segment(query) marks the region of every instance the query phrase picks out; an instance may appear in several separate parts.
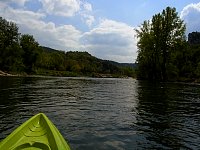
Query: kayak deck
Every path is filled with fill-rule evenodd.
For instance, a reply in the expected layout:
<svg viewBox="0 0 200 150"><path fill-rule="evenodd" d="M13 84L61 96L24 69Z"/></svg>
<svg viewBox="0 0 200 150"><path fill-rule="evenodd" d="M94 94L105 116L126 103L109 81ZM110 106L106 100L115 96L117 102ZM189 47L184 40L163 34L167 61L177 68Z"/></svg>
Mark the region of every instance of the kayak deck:
<svg viewBox="0 0 200 150"><path fill-rule="evenodd" d="M58 130L48 118L42 113L40 113L34 116L19 127L14 131L5 139L0 143L0 148L1 150L6 149L20 150L21 149L39 149L48 150L55 149L55 150L59 149L66 150L70 150L70 148Z"/></svg>

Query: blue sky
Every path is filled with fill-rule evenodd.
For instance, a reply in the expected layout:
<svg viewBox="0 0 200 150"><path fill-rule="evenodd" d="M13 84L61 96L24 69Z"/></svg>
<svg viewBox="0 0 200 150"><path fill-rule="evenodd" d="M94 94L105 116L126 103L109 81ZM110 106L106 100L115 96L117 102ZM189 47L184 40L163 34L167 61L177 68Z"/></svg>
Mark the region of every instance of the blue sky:
<svg viewBox="0 0 200 150"><path fill-rule="evenodd" d="M138 27L143 21L151 19L153 15L160 12L168 6L175 7L181 19L185 21L187 28L186 34L193 31L200 31L200 2L196 0L122 0L47 0L0 0L0 15L8 20L16 22L19 27L19 31L24 34L32 34L41 45L46 46L60 50L69 51L69 50L78 51L87 51L98 58L112 60L119 62L134 62L137 57L137 40L135 36L134 28Z"/></svg>

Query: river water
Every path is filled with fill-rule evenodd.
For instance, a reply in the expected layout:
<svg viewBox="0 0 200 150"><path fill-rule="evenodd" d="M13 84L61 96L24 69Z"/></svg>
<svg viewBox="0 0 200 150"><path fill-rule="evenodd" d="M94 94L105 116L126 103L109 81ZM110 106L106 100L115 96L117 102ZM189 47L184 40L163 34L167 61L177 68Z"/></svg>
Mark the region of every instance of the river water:
<svg viewBox="0 0 200 150"><path fill-rule="evenodd" d="M146 149L200 149L200 85L196 84L170 83L155 83L143 81L139 81L134 79L106 79L84 78L69 78L39 77L0 77L0 140L4 138L12 132L17 127L27 119L40 112L45 113L48 117L56 126L64 137L69 142L72 149L82 150L87 149L94 150L123 150Z"/></svg>

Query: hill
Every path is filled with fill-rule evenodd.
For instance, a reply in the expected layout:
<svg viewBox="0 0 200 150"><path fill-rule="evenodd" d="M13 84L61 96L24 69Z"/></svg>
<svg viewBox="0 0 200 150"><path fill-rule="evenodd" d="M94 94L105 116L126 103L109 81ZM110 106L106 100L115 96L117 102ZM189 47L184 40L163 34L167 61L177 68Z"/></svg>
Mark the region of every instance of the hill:
<svg viewBox="0 0 200 150"><path fill-rule="evenodd" d="M104 60L97 58L93 56L87 52L71 51L68 52L60 51L51 48L45 47L41 47L40 58L38 59L39 61L36 66L35 71L38 74L49 75L72 76L81 76L102 77L121 77L134 76L134 69L132 64L123 64L112 61Z"/></svg>
<svg viewBox="0 0 200 150"><path fill-rule="evenodd" d="M77 52L79 51L74 52L70 51L71 52L66 52L57 50L47 47L39 46L39 44L32 35L19 33L17 24L8 21L0 16L0 29L1 33L0 38L0 71L1 71L13 74L43 75L60 76L80 76L103 77L121 77L134 76L134 69L129 67L121 66L118 63L99 59L93 56L87 52ZM1 72L1 75L6 75L6 74Z"/></svg>
<svg viewBox="0 0 200 150"><path fill-rule="evenodd" d="M108 61L107 62L119 67L129 67L134 69L138 66L137 65L136 63L119 63L114 61L106 60L104 61Z"/></svg>

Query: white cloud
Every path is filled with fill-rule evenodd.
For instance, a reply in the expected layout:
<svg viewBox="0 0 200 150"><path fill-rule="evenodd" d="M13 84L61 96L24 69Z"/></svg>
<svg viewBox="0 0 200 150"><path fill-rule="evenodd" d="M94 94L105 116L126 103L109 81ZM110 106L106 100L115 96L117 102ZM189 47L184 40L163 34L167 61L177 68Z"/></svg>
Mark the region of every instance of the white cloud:
<svg viewBox="0 0 200 150"><path fill-rule="evenodd" d="M92 5L90 3L81 1L81 9L79 13L83 22L90 28L91 28L91 27L95 21L95 18L92 14L91 16L92 12Z"/></svg>
<svg viewBox="0 0 200 150"><path fill-rule="evenodd" d="M84 10L88 11L92 11L92 5L90 3L86 2L84 2L83 5Z"/></svg>
<svg viewBox="0 0 200 150"><path fill-rule="evenodd" d="M69 50L77 49L77 50L82 48L82 47L79 43L80 35L81 37L81 32L71 25L67 25L57 26L53 22L49 22L47 23L42 20L45 16L45 14L39 13L37 13L30 11L15 9L12 8L7 5L3 4L0 3L0 15L8 20L12 21L18 24L20 32L24 34L29 34L33 35L36 40L42 45L44 46L48 46L57 49L64 50L71 49Z"/></svg>
<svg viewBox="0 0 200 150"><path fill-rule="evenodd" d="M92 5L89 3L85 1L77 0L38 0L42 3L42 7L43 6L41 10L46 13L50 15L54 15L68 17L72 17L78 14L79 14L83 22L89 27L91 27L95 20L94 16L92 14L91 16L92 10Z"/></svg>
<svg viewBox="0 0 200 150"><path fill-rule="evenodd" d="M195 31L200 31L200 25L199 27L200 23L200 2L198 3L193 3L186 6L185 6L181 12L180 17L186 22L187 32L188 33Z"/></svg>
<svg viewBox="0 0 200 150"><path fill-rule="evenodd" d="M136 58L137 54L136 53L137 49L136 45L135 32L132 27L131 27L124 23L113 21L114 20L103 19L97 27L88 32L84 33L84 34L81 40L84 45L89 49L92 54L98 57L105 59L113 60L121 62L133 62Z"/></svg>
<svg viewBox="0 0 200 150"><path fill-rule="evenodd" d="M200 12L200 2L195 4L194 3L188 4L190 5L185 6L181 12L181 16L180 17L182 18L186 16L190 13L193 12L197 12L195 11Z"/></svg>
<svg viewBox="0 0 200 150"><path fill-rule="evenodd" d="M54 23L50 22L51 23L40 23L38 24L40 27L33 28L26 25L23 28L27 34L26 30L30 32L30 34L33 34L35 38L37 38L39 42L41 45L50 47L55 49L64 50L81 50L82 48L80 44L79 43L79 39L81 35L81 32L71 25L65 25L57 27L56 27Z"/></svg>
<svg viewBox="0 0 200 150"><path fill-rule="evenodd" d="M74 16L80 9L80 1L78 0L38 0L42 3L43 7L43 11L44 11L49 14L52 15L52 14L55 15L61 16L70 17Z"/></svg>
<svg viewBox="0 0 200 150"><path fill-rule="evenodd" d="M82 47L79 43L79 39L81 35L81 32L71 25L65 25L56 27L54 23L50 22L51 23L38 22L38 27L33 28L29 26L25 25L24 25L23 29L26 31L22 31L26 33L29 31L31 35L32 33L36 39L37 38L39 42L41 45L50 47L56 49L68 51L66 50L81 50L82 48Z"/></svg>
<svg viewBox="0 0 200 150"><path fill-rule="evenodd" d="M33 11L29 11L18 9L14 9L6 5L4 5L0 3L0 15L12 21L13 21L18 24L18 23L22 23L25 22L30 25L33 26L35 21L38 20L39 20L44 17L45 17L45 14L32 12Z"/></svg>
<svg viewBox="0 0 200 150"><path fill-rule="evenodd" d="M95 21L95 20L94 16L86 14L83 13L82 15L81 13L82 19L86 24L88 27L91 27Z"/></svg>
<svg viewBox="0 0 200 150"><path fill-rule="evenodd" d="M0 15L10 21L16 22L19 27L19 31L23 34L31 34L41 45L61 50L74 50L87 51L98 58L112 60L120 62L133 62L136 58L137 54L136 53L137 49L136 45L135 32L132 27L124 23L113 21L114 20L103 19L98 23L96 27L92 28L87 32L84 33L77 29L71 25L57 25L53 22L45 22L46 15L44 11L35 12L27 10L21 9L15 9L10 6L6 3L0 2ZM89 5L85 8L81 6L83 10L80 11L84 12L81 17L84 17L87 24L91 26L95 19L88 11L92 10Z"/></svg>
<svg viewBox="0 0 200 150"><path fill-rule="evenodd" d="M29 1L30 0L9 0L3 1L5 0L0 0L1 1L8 3L14 3L20 6L24 6L25 3Z"/></svg>

